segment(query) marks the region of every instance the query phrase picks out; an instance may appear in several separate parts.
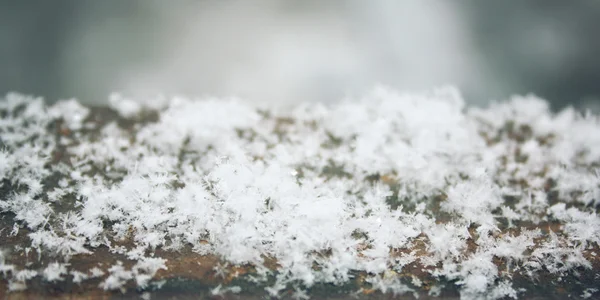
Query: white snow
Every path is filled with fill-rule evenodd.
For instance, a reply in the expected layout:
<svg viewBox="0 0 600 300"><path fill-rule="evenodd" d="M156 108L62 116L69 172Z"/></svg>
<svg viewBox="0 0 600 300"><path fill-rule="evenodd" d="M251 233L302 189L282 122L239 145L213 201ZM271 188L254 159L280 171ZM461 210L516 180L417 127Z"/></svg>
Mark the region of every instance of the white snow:
<svg viewBox="0 0 600 300"><path fill-rule="evenodd" d="M483 109L466 107L457 89L445 88L422 94L402 94L380 86L362 99L329 106L307 103L287 112L263 111L237 99L188 99L181 97L134 100L113 94L109 104L122 118L137 119L144 112L156 112L159 119L124 129L114 121L98 128L98 135L73 134L62 136L60 145L69 162L54 160L58 146L50 125L60 118L71 131L80 131L90 110L69 99L46 108L42 100L11 93L0 102L0 179L14 191L0 197L0 212L12 212L19 226L29 228L30 247L68 259L76 255L92 254L102 245L137 262L129 270L121 263L108 267L106 278L99 267L86 272L67 270L68 263L51 263L41 273L47 281L63 280L70 273L78 283L93 277L103 277L100 287L106 290L120 289L131 280L142 288L148 285L157 271L168 267L164 258L147 256L158 248L177 250L188 247L201 254L218 254L226 263L215 268L216 276L226 277L228 265L251 264L266 272L264 257L274 258L278 264L275 283L265 291L274 296L295 285L295 298L303 299L309 296L297 283L307 288L318 282L340 284L351 280L350 271L366 271L372 288L397 294L410 293L422 283L416 276L405 282L397 273L414 261L430 268L431 275L457 283L464 298L518 297L511 283L510 271L498 270L493 258L501 259L531 275L544 269L560 275L577 267L591 267L581 252L587 247L600 244L600 221L596 208L600 200L600 172L591 166L600 162L600 123L597 116L582 116L570 109L552 115L546 102L533 96L521 97ZM29 277L20 274L0 251L0 273L11 281L11 289L23 289ZM521 229L510 234L501 234L506 222L513 229L530 223L560 222L562 231L545 234L538 230ZM418 242L425 244L424 254L393 255L394 250L411 248ZM217 286L212 293L239 292L239 288ZM62 178L56 188L44 183L54 174ZM130 240L134 247L114 246L114 241Z"/></svg>

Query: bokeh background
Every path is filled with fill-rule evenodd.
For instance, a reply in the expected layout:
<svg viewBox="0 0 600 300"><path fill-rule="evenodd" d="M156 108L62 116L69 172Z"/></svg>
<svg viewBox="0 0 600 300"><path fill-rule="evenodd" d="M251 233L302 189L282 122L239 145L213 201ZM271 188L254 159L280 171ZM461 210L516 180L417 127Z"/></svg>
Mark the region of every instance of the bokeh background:
<svg viewBox="0 0 600 300"><path fill-rule="evenodd" d="M110 0L96 1L56 0L52 1L0 0L0 94L14 91L43 96L50 102L75 97L88 104L103 105L112 91L136 96L177 93L193 96L238 96L253 101L287 105L302 101L334 102L347 97L357 97L378 83L405 90L418 91L449 84L458 86L469 103L476 105L507 99L510 95L533 93L547 99L555 110L568 105L600 112L600 1L482 1L478 2L422 1L359 1L266 0L262 1L126 1Z"/></svg>

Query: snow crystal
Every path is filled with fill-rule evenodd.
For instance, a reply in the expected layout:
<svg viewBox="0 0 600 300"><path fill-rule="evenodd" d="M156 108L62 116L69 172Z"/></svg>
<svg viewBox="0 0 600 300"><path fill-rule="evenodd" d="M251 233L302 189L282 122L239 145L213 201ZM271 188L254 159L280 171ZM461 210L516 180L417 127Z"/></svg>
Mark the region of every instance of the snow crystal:
<svg viewBox="0 0 600 300"><path fill-rule="evenodd" d="M121 289L125 283L129 280L133 278L133 275L131 271L126 271L121 262L120 261L115 265L114 265L108 269L109 275L100 285L104 290L108 290Z"/></svg>
<svg viewBox="0 0 600 300"><path fill-rule="evenodd" d="M9 290L25 290L27 281L40 274L47 281L63 281L69 273L77 284L98 277L103 290L124 290L129 283L147 289L158 271L168 270L169 262L156 253L189 249L201 255L215 255L221 259L211 274L224 281L237 274L234 267L250 264L256 272L247 277L263 284L266 294L308 299L311 287L317 283L346 284L362 273L365 289L398 294L415 293L426 283L421 277L400 275L407 266L417 264L433 277L457 286L463 299L519 297L511 282L514 271L533 278L538 271L561 275L593 267L584 252L600 245L600 220L597 209L600 202L600 122L597 116L581 115L570 108L554 115L546 102L533 96L518 97L486 108L468 108L455 88L444 88L421 94L406 94L379 87L362 99L333 105L303 104L289 111L265 111L238 99L189 99L184 97L131 99L114 93L108 103L120 119L95 123L90 110L73 99L45 107L42 99L9 93L0 103L0 188L10 192L0 195L0 213L14 216L14 236L26 234L30 243L19 248L64 259L44 266L40 272L16 267L7 252L0 252L0 274L9 281ZM79 255L92 255L101 248L130 261L84 271L68 270L69 260ZM219 285L210 290L213 295L241 292L240 287ZM435 284L428 293L439 296L443 287ZM547 232L530 224L558 227ZM587 289L581 297L596 293ZM276 268L266 262L275 260Z"/></svg>
<svg viewBox="0 0 600 300"><path fill-rule="evenodd" d="M66 279L61 275L66 275L67 273L67 268L68 264L64 264L56 262L52 262L54 263L47 264L49 265L44 269L43 274L45 280L50 281L60 281Z"/></svg>
<svg viewBox="0 0 600 300"><path fill-rule="evenodd" d="M70 130L79 130L82 128L83 122L87 117L89 113L89 109L81 105L78 101L74 99L64 101L60 101L50 108L48 113L51 117L56 118L62 118Z"/></svg>

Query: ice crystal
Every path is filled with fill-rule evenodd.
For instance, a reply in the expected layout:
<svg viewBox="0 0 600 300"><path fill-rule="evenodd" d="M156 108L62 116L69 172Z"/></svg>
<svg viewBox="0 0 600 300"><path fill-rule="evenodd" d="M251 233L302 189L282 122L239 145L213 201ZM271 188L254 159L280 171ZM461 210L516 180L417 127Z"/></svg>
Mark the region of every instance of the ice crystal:
<svg viewBox="0 0 600 300"><path fill-rule="evenodd" d="M257 273L249 277L261 283L275 277L264 290L273 297L294 286L293 297L306 300L314 283L345 284L358 272L369 274L364 281L372 289L397 294L412 293L424 283L417 277L403 278L396 273L412 263L421 264L435 278L448 280L457 285L463 298L486 298L519 297L511 282L512 271L532 276L544 270L559 274L592 267L582 252L600 244L599 196L600 126L598 116L580 115L570 108L553 115L546 102L533 96L519 97L484 109L466 107L458 91L450 87L423 94L402 94L380 87L362 99L332 105L304 104L288 111L265 111L240 100L165 98L136 100L112 94L108 105L120 115L119 122L95 123L90 110L69 99L48 107L39 99L11 93L0 102L0 187L7 192L0 197L0 213L14 215L15 229L27 227L29 240L27 248L65 260L48 264L41 272L19 270L0 252L0 274L9 280L9 290L21 290L31 277L41 275L48 281L64 280L68 273L77 283L101 276L100 289L122 289L129 282L145 289L155 274L169 264L164 258L153 257L157 249L177 251L187 247L203 255L216 255L222 259L213 272L222 280L233 274L229 267L253 265ZM71 256L92 254L102 247L135 262L127 267L120 262L102 270L96 267L85 272L68 269ZM558 231L524 228L532 224L550 224L559 223ZM239 287L218 286L211 293L239 292ZM439 295L442 288L436 285L429 293ZM276 267L267 267L267 258L276 261ZM497 259L505 262L506 270L498 268Z"/></svg>

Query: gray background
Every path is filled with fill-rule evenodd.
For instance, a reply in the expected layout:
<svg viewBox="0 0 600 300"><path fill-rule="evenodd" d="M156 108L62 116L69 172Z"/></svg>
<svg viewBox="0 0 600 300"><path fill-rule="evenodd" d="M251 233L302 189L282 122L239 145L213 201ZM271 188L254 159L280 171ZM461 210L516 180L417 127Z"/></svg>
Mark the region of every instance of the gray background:
<svg viewBox="0 0 600 300"><path fill-rule="evenodd" d="M112 91L135 95L169 94L239 96L254 101L287 105L302 101L333 101L362 94L375 84L380 83L397 88L417 91L452 83L460 88L468 102L477 105L506 98L513 94L533 93L547 99L555 109L568 105L600 111L600 93L600 3L596 1L489 1L452 3L444 1L118 1L81 1L69 0L47 1L16 1L0 0L0 95L12 91L44 96L48 102L75 97L86 103L102 105Z"/></svg>

